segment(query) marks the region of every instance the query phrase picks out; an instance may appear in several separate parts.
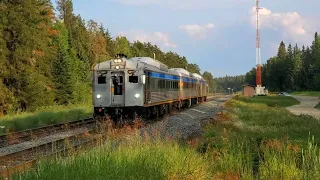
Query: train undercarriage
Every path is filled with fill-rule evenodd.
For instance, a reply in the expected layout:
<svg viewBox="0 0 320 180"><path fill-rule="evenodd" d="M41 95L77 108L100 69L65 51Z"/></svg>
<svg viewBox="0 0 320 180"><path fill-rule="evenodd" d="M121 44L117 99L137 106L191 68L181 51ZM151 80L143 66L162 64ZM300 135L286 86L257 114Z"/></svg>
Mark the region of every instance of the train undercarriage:
<svg viewBox="0 0 320 180"><path fill-rule="evenodd" d="M192 106L202 102L207 101L207 97L205 96L206 97L202 97L187 99L183 100L169 103L165 103L156 105L141 107L142 106L128 107L95 107L94 110L94 115L93 115L95 119L109 119L113 121L115 123L133 122L135 119L139 118L143 120L150 120L158 117L162 117L167 114L171 114L172 112L181 110Z"/></svg>

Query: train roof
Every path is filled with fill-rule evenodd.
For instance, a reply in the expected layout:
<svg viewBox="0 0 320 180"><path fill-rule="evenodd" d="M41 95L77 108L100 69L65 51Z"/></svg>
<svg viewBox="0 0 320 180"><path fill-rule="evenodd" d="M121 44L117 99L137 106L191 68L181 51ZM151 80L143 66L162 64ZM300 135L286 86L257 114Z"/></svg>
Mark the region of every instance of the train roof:
<svg viewBox="0 0 320 180"><path fill-rule="evenodd" d="M172 68L169 70L175 71L179 73L187 76L191 76L191 73L188 71L182 68Z"/></svg>
<svg viewBox="0 0 320 180"><path fill-rule="evenodd" d="M193 76L199 79L204 79L202 76L196 73L192 73Z"/></svg>
<svg viewBox="0 0 320 180"><path fill-rule="evenodd" d="M149 57L135 57L131 58L128 60L140 62L145 64L148 65L156 67L160 70L162 71L166 71L167 73L168 69L168 66L155 59L153 59Z"/></svg>

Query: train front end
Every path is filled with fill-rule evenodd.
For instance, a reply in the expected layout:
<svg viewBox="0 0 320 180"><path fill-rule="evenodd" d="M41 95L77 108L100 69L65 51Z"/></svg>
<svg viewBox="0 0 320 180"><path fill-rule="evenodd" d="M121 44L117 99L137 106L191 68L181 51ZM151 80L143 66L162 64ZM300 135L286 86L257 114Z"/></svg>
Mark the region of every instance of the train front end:
<svg viewBox="0 0 320 180"><path fill-rule="evenodd" d="M93 73L93 95L94 113L94 117L104 117L108 115L115 121L120 120L126 118L133 118L137 114L143 109L144 101L144 87L145 83L144 66L142 63L137 62L128 60L124 57L119 57L114 59L97 64L94 68Z"/></svg>

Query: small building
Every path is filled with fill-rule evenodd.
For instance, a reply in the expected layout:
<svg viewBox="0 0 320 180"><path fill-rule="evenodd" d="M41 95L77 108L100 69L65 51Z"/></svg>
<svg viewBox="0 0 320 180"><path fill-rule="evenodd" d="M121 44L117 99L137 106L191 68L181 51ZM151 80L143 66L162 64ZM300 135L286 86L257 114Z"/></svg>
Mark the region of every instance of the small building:
<svg viewBox="0 0 320 180"><path fill-rule="evenodd" d="M247 97L253 97L255 94L255 87L253 85L245 84L247 85L243 85L242 94Z"/></svg>

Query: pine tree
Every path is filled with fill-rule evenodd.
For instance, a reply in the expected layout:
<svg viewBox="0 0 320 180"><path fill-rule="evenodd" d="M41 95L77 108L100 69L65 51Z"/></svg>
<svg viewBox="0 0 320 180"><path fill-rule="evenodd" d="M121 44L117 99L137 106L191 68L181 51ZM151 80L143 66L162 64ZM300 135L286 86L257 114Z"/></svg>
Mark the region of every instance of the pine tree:
<svg viewBox="0 0 320 180"><path fill-rule="evenodd" d="M314 38L314 40L312 44L311 49L312 64L314 64L313 72L312 72L314 75L314 90L320 90L320 70L319 72L320 66L320 37L319 37L317 32L316 31Z"/></svg>
<svg viewBox="0 0 320 180"><path fill-rule="evenodd" d="M75 88L75 84L73 76L75 69L74 67L76 66L70 54L69 46L68 41L68 31L64 24L63 24L58 21L55 25L55 29L59 31L59 35L54 41L57 48L58 54L57 52L57 57L53 64L53 71L54 79L56 90L56 101L60 104L66 104L74 102L73 96L72 94Z"/></svg>

